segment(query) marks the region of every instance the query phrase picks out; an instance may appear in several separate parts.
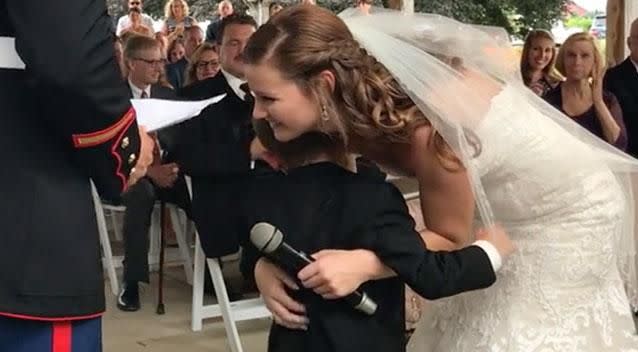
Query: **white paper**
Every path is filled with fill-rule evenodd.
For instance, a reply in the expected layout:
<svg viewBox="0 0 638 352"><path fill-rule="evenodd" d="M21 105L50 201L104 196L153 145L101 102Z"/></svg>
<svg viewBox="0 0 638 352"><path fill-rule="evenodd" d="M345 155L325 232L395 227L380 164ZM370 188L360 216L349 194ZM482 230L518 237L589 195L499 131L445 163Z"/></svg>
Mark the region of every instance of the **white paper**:
<svg viewBox="0 0 638 352"><path fill-rule="evenodd" d="M205 100L197 101L181 101L157 99L131 99L132 104L136 112L138 125L145 127L148 132L154 131L171 126L199 115L202 110L210 105L220 102L227 94L223 94Z"/></svg>

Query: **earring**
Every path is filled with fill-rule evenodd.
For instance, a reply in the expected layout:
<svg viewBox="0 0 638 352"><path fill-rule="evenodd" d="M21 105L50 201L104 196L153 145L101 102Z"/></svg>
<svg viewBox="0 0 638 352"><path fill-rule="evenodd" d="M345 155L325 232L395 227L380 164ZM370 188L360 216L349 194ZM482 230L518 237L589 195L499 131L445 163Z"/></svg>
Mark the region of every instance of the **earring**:
<svg viewBox="0 0 638 352"><path fill-rule="evenodd" d="M330 116L328 115L327 110L324 104L322 104L321 107L321 119L324 121L328 121L330 120Z"/></svg>

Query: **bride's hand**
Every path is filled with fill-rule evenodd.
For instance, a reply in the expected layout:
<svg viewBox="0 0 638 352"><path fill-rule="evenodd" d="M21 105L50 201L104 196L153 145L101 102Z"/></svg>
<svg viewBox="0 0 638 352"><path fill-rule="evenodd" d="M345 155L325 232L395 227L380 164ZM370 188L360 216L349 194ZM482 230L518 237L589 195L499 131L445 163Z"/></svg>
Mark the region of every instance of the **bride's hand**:
<svg viewBox="0 0 638 352"><path fill-rule="evenodd" d="M285 290L286 286L297 291L298 287L293 280L289 277L280 269L262 257L257 263L254 271L256 284L268 309L272 313L274 322L289 329L307 330L308 319L304 316L305 308L302 304L292 299Z"/></svg>
<svg viewBox="0 0 638 352"><path fill-rule="evenodd" d="M391 275L379 260L372 252L365 250L323 250L312 255L317 260L308 265L298 273L298 278L306 288L311 289L316 293L327 299L334 299L343 297L353 292L363 283L375 278L386 277Z"/></svg>
<svg viewBox="0 0 638 352"><path fill-rule="evenodd" d="M512 254L515 250L515 246L513 242L503 227L499 225L496 225L485 229L481 229L477 232L476 237L477 240L485 240L493 244L503 259Z"/></svg>

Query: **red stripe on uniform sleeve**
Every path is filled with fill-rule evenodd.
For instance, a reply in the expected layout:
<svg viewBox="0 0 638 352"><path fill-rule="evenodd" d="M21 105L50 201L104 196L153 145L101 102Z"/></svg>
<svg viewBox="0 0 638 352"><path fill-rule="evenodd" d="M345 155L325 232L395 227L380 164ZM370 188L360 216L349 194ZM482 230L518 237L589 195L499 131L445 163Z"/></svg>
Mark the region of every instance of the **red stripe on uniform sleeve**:
<svg viewBox="0 0 638 352"><path fill-rule="evenodd" d="M52 322L52 352L72 352L72 321L61 321L59 322Z"/></svg>

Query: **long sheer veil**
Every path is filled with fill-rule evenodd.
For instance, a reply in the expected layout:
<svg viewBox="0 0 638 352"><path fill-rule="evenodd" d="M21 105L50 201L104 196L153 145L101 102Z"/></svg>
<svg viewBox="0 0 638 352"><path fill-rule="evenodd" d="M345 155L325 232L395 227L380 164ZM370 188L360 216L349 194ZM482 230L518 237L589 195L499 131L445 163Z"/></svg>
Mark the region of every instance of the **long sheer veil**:
<svg viewBox="0 0 638 352"><path fill-rule="evenodd" d="M513 116L517 113L515 105L521 102L539 112L529 124L540 124L553 134L558 133L564 135L564 144L577 145L578 155L566 155L562 158L539 156L533 163L541 168L540 174L550 180L558 178L571 179L577 183L583 173L609 170L615 174L623 190L626 203L623 225L613 234L607 234L615 247L619 269L632 304L636 308L638 304L635 252L635 200L634 191L638 182L638 160L632 158L589 132L542 100L523 85L518 69L518 58L510 45L507 33L499 28L468 25L442 16L430 14L406 14L391 10L375 9L368 16L351 9L340 14L357 41L372 55L387 68L464 163L470 176L475 197L477 213L483 226L499 222L499 214L494 212L482 182L484 167L475 162L477 154L490 152L488 147L500 144L498 135L479 141L487 150L476 150L475 136L485 123L484 118L489 110L502 102L493 102L498 92L507 89L517 98L509 108ZM518 194L507 194L515 201ZM506 150L507 146L499 145L498 150Z"/></svg>

